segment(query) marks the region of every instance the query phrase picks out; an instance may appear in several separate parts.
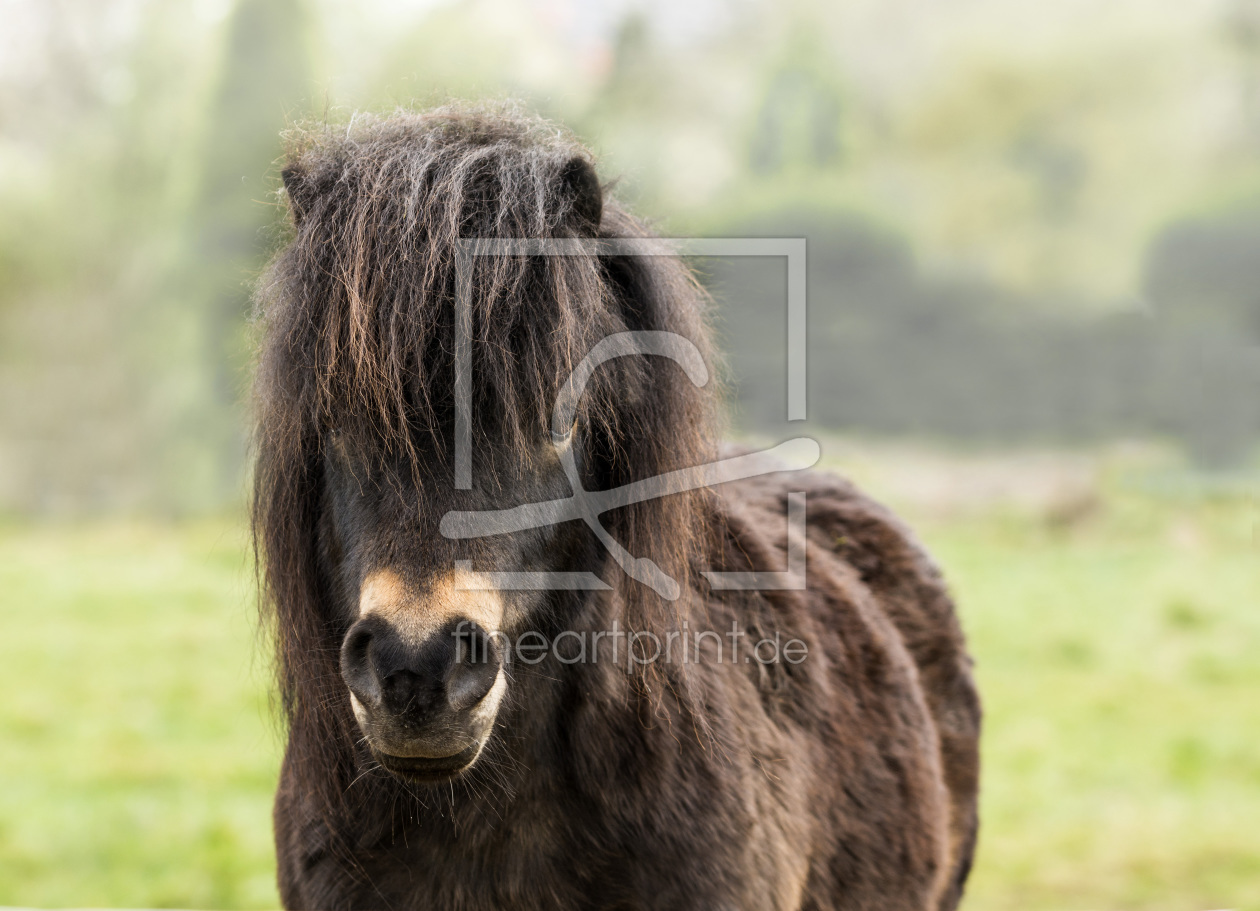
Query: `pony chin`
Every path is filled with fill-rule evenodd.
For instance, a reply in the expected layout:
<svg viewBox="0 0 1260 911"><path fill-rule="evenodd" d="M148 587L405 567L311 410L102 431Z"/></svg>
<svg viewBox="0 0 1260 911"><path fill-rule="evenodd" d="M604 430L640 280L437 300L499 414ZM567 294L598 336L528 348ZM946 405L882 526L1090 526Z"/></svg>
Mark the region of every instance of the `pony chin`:
<svg viewBox="0 0 1260 911"><path fill-rule="evenodd" d="M492 689L470 713L469 727L478 733L462 744L448 739L436 740L426 737L409 737L406 732L389 723L374 720L371 713L354 694L350 694L351 707L372 757L383 769L395 777L409 783L441 783L458 777L471 769L481 756L490 737L507 687L507 674L500 668Z"/></svg>

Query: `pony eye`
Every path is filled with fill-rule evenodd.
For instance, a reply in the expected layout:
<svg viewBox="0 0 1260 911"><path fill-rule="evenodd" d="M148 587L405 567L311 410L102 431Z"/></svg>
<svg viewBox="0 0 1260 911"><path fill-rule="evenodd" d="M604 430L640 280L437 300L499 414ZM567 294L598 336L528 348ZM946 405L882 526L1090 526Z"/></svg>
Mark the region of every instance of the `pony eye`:
<svg viewBox="0 0 1260 911"><path fill-rule="evenodd" d="M553 445L557 447L563 447L568 446L571 442L577 427L577 420L575 419L573 424L565 433L561 434L551 431L551 440Z"/></svg>

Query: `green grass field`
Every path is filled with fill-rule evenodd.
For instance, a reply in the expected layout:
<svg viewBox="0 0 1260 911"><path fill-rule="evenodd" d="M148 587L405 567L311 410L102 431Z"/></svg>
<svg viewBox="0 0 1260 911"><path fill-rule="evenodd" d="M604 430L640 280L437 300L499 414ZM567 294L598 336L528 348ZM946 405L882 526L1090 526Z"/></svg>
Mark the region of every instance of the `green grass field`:
<svg viewBox="0 0 1260 911"><path fill-rule="evenodd" d="M966 905L967 909L1163 909L1260 908L1260 519L1255 499L1240 493L1148 492L1107 475L1087 499L1057 506L963 497L963 507L937 508L857 458L855 474L900 507L938 557L954 587L973 649L986 709L981 846ZM72 525L8 523L0 531L0 905L225 908L275 907L269 811L280 739L269 708L266 662L252 615L251 576L240 522L177 524L112 521Z"/></svg>

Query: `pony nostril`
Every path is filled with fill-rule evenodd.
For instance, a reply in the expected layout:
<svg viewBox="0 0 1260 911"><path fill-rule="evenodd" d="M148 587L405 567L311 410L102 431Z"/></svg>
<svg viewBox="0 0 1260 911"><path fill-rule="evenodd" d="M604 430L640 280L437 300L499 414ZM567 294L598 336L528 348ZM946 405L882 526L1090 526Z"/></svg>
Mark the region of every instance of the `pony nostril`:
<svg viewBox="0 0 1260 911"><path fill-rule="evenodd" d="M342 651L343 659L350 655L354 659L365 660L372 636L371 630L365 624L356 624L347 637Z"/></svg>
<svg viewBox="0 0 1260 911"><path fill-rule="evenodd" d="M455 659L446 681L447 701L452 711L464 711L474 706L488 694L495 684L502 662L495 641L475 623L470 631L459 630L456 636L457 645Z"/></svg>
<svg viewBox="0 0 1260 911"><path fill-rule="evenodd" d="M381 700L381 689L369 657L373 635L370 627L361 622L353 627L344 640L340 656L340 663L343 679L354 696L365 706L376 706Z"/></svg>
<svg viewBox="0 0 1260 911"><path fill-rule="evenodd" d="M499 664L495 662L481 665L460 664L455 666L447 682L447 701L452 711L460 712L471 708L485 698L495 684L499 670Z"/></svg>

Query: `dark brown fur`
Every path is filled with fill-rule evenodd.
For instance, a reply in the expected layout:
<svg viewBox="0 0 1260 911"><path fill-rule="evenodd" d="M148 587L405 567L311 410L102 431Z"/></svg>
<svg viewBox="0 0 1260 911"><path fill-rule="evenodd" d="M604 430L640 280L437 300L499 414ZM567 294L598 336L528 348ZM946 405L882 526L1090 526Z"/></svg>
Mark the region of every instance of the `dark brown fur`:
<svg viewBox="0 0 1260 911"><path fill-rule="evenodd" d="M254 525L290 734L275 809L280 888L288 908L613 909L948 909L956 906L969 868L976 830L979 707L959 626L937 570L896 520L841 479L817 473L786 473L621 508L607 517L608 530L636 556L649 556L684 585L681 599L668 603L621 573L580 523L507 540L446 541L436 526L449 509L492 508L561 495L546 444L552 402L571 369L601 337L627 329L669 330L691 339L711 361L700 289L675 258L491 256L478 261L473 286L475 491L453 491L450 444L455 242L459 237L645 236L646 228L601 194L585 151L553 127L510 111L444 109L297 133L284 175L296 232L262 283L260 297L265 334L257 385L259 416ZM337 663L366 572L387 565L421 588L456 558L596 572L613 586L612 592L520 594L511 604L511 631L628 628L658 632L732 628L806 642L809 656L801 665L718 662L708 641L705 661L626 668L603 661L512 666L508 692L480 761L448 784L418 787L379 770L363 743ZM587 488L609 487L717 458L713 390L695 388L674 365L637 356L602 365L583 399L580 445ZM697 570L781 570L787 491L808 490L808 589L765 593L710 591Z"/></svg>

